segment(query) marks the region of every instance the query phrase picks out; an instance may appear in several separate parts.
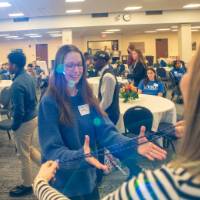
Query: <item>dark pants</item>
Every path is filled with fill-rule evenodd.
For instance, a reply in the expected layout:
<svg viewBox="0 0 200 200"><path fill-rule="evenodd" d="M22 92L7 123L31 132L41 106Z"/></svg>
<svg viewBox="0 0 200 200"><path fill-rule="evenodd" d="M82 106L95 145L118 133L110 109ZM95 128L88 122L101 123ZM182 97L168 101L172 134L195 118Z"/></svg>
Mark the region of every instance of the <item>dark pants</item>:
<svg viewBox="0 0 200 200"><path fill-rule="evenodd" d="M70 197L71 200L99 200L100 198L98 188L96 187L93 191L92 193L85 195L80 196Z"/></svg>

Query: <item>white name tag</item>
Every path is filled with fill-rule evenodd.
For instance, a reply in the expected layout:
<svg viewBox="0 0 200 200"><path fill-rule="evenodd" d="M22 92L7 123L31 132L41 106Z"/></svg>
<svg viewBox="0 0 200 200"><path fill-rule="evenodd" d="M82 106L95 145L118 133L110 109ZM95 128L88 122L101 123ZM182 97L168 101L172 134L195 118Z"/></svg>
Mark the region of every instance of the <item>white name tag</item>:
<svg viewBox="0 0 200 200"><path fill-rule="evenodd" d="M87 104L79 106L78 105L78 109L81 116L87 115L91 113L90 112L89 105Z"/></svg>
<svg viewBox="0 0 200 200"><path fill-rule="evenodd" d="M158 84L156 83L153 84L155 85L153 86L158 87Z"/></svg>

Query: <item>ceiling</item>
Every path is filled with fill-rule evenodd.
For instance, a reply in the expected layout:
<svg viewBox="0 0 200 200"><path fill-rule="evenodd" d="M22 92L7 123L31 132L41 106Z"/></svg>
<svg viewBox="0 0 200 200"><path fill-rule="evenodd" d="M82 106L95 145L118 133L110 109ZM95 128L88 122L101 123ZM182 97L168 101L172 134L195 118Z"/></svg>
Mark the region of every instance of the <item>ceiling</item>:
<svg viewBox="0 0 200 200"><path fill-rule="evenodd" d="M10 7L4 8L0 8L0 20L7 19L9 13L22 12L24 13L26 17L40 17L55 16L66 15L65 12L68 9L82 9L82 14L86 14L106 12L110 13L123 12L125 7L130 6L143 6L139 11L153 10L181 10L184 5L191 3L200 3L200 0L142 0L85 0L85 2L80 3L65 3L65 0L0 0L1 3L7 1L13 5Z"/></svg>

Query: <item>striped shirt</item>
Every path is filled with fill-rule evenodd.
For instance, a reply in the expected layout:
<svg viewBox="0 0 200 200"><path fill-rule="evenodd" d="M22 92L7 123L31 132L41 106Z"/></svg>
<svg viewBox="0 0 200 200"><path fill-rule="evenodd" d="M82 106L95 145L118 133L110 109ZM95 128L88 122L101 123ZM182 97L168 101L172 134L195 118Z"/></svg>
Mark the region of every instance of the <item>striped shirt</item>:
<svg viewBox="0 0 200 200"><path fill-rule="evenodd" d="M179 169L175 170L164 166L162 168L152 171L148 170L139 174L137 178L136 177L132 178L129 182L125 182L122 186L112 193L103 198L103 200L132 200L130 199L139 200L146 200L144 199L151 200L195 200L200 199L200 181L195 180L195 177L191 176L185 169ZM34 185L34 189L35 193L39 200L67 200L67 198L63 196L50 187L45 181L39 180L41 181L36 181Z"/></svg>

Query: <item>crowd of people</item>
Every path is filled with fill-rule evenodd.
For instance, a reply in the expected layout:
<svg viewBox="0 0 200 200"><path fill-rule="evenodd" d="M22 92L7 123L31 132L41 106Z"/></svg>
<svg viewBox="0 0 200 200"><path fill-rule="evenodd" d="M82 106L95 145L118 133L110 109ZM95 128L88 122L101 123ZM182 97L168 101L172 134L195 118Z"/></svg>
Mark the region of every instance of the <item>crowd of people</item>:
<svg viewBox="0 0 200 200"><path fill-rule="evenodd" d="M13 197L20 197L32 193L32 185L33 181L31 159L38 165L43 164L33 184L35 193L39 200L69 199L76 200L96 200L100 199L98 187L102 180L103 172L108 172L109 168L104 161L105 149L107 149L125 165L129 168L132 178L125 183L116 191L108 195L105 199L149 199L148 197L155 199L177 199L181 198L190 199L200 198L199 173L200 158L199 145L199 98L200 93L199 86L200 65L199 61L200 51L188 70L179 60L175 61L171 74L175 77L183 95L186 113L185 120L177 123L176 128L176 137L180 137L183 143L177 158L167 165L155 171L148 171L142 172L140 165L143 157L151 161L158 160L166 160L167 152L161 147L145 138L145 127L141 127L139 136L131 147L132 139L119 133L115 126L119 118L120 111L119 100L119 93L120 85L117 79L117 72L125 70L120 63L116 71L110 63L110 54L105 51L97 51L93 57L87 53L83 54L78 48L72 45L64 45L57 51L54 65L48 78L45 76L43 70L34 62L28 65L25 71L26 57L23 52L13 51L8 56L8 64L0 69L0 74L6 70L14 78L11 88L12 116L13 122L12 127L18 155L21 162L21 177L23 182L12 189L9 194ZM155 69L147 66L141 51L129 45L128 50L128 65L129 71L126 78L136 86L139 94L145 94L163 96L165 92L164 85L157 75ZM91 76L100 76L98 98L96 98L87 80ZM33 137L37 126L41 152L33 146ZM37 111L38 102L36 92L39 87L43 89L39 104L39 110ZM189 101L189 87L192 92L192 101ZM41 86L42 80L45 80L43 88ZM164 179L164 184L160 182Z"/></svg>

